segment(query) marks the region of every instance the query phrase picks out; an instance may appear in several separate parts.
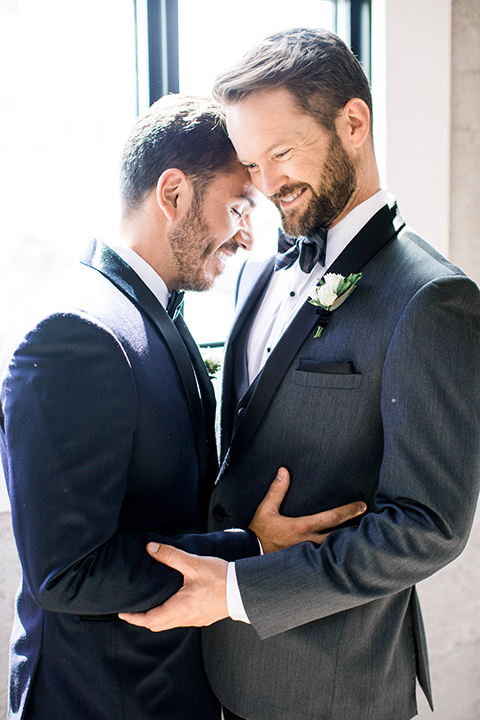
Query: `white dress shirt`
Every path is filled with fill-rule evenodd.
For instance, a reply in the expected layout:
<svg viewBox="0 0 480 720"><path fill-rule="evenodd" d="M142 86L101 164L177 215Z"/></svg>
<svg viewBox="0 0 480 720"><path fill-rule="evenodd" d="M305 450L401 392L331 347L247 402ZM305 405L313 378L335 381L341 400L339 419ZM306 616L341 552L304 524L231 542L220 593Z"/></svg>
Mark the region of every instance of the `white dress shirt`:
<svg viewBox="0 0 480 720"><path fill-rule="evenodd" d="M166 308L170 294L164 281L152 267L149 263L148 263L132 249L128 247L120 245L106 243L131 267L152 292L165 309Z"/></svg>
<svg viewBox="0 0 480 720"><path fill-rule="evenodd" d="M307 299L319 280L350 242L364 226L389 200L385 189L378 192L356 207L334 227L328 230L325 267L318 264L308 275L301 270L298 260L290 267L275 272L252 326L247 345L247 359L250 384L263 367L269 356L285 331ZM227 603L229 615L233 619L249 623L243 604L236 576L235 563L230 561L227 574Z"/></svg>

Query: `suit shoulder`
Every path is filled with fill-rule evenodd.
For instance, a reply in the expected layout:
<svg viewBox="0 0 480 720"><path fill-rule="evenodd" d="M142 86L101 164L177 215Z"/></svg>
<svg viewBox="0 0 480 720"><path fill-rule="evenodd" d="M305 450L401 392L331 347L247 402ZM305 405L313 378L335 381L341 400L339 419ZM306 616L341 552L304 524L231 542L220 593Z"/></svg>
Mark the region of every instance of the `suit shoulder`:
<svg viewBox="0 0 480 720"><path fill-rule="evenodd" d="M413 277L418 276L426 281L437 277L457 275L465 276L465 274L460 268L456 266L410 227L407 224L400 232L398 236L398 243L394 244L406 263L411 264L410 272Z"/></svg>
<svg viewBox="0 0 480 720"><path fill-rule="evenodd" d="M19 345L43 338L59 339L63 336L84 334L83 336L104 334L126 350L131 346L140 353L147 343L145 321L139 309L119 290L106 278L94 269L78 264L52 281L36 296L31 306L17 322L11 331L2 350L1 356L4 362L6 356L11 355Z"/></svg>
<svg viewBox="0 0 480 720"><path fill-rule="evenodd" d="M0 367L5 368L16 354L26 352L26 348L49 348L49 352L64 353L84 353L93 347L116 348L115 352L127 357L121 338L114 323L109 322L109 318L112 314L112 307L116 306L116 315L121 319L116 322L125 322L125 308L118 297L115 302L107 286L93 278L93 286L82 271L76 268L53 281L37 295L31 306L17 322L12 329L3 346L0 355Z"/></svg>
<svg viewBox="0 0 480 720"><path fill-rule="evenodd" d="M0 361L1 374L8 373L8 368L24 362L37 362L39 358L61 365L77 367L80 359L84 362L90 358L91 362L100 362L102 358L108 356L112 365L119 369L122 365L130 372L131 364L125 349L111 330L96 318L74 308L64 307L58 311L52 310L32 322L20 327L9 337L2 350Z"/></svg>
<svg viewBox="0 0 480 720"><path fill-rule="evenodd" d="M415 295L422 288L433 282L441 283L446 282L448 278L462 280L456 287L461 288L472 285L472 291L475 292L476 284L469 280L462 270L454 265L438 251L407 226L400 231L397 238L385 246L368 264L363 271L362 283L369 283L370 287L375 290L375 294L385 302L390 302L399 307L405 306Z"/></svg>

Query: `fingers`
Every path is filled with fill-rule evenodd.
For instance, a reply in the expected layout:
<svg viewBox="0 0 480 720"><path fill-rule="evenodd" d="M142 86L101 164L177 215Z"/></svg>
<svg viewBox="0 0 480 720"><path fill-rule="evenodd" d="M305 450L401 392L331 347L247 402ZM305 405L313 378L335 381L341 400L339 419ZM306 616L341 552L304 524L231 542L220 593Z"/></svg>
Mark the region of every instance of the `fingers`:
<svg viewBox="0 0 480 720"><path fill-rule="evenodd" d="M300 523L303 540L309 540L321 545L332 530L345 522L361 515L366 511L367 507L364 502L359 501L342 506L310 516L306 516L296 519Z"/></svg>
<svg viewBox="0 0 480 720"><path fill-rule="evenodd" d="M172 546L164 545L159 543L151 542L147 544L147 551L155 560L172 568L177 570L184 575L192 568L198 556L187 553Z"/></svg>
<svg viewBox="0 0 480 720"><path fill-rule="evenodd" d="M178 627L199 627L209 625L228 616L226 585L227 578L228 562L218 558L193 556L196 568L190 575L184 574L184 586L161 605L142 613L120 613L119 618L133 625L145 627L154 632L158 632ZM168 546L163 546L163 552L174 556L175 564L170 563L171 567L182 568L182 562L188 562L193 557L181 551L168 552L175 549ZM187 561L182 558L178 564L176 555L187 556Z"/></svg>
<svg viewBox="0 0 480 720"><path fill-rule="evenodd" d="M261 504L265 510L272 512L278 512L290 484L290 476L288 470L282 466L278 471L276 476L269 488Z"/></svg>
<svg viewBox="0 0 480 720"><path fill-rule="evenodd" d="M309 526L317 532L327 531L337 526L362 514L366 511L367 507L364 502L358 501L310 516L306 516L301 520L305 520Z"/></svg>
<svg viewBox="0 0 480 720"><path fill-rule="evenodd" d="M146 617L147 613L143 612L144 613L119 613L118 618L125 621L128 623L133 625L146 627L147 625Z"/></svg>
<svg viewBox="0 0 480 720"><path fill-rule="evenodd" d="M118 615L119 619L123 620L130 624L145 628L153 632L159 632L177 627L181 625L174 613L172 618L171 603L171 599L162 605L145 612L133 613L121 613Z"/></svg>

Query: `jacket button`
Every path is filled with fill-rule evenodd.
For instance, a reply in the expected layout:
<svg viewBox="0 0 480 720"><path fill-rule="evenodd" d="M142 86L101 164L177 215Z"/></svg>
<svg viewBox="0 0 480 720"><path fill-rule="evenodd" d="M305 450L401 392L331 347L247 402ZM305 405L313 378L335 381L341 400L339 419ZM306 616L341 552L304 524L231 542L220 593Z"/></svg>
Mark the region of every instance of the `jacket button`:
<svg viewBox="0 0 480 720"><path fill-rule="evenodd" d="M221 505L217 504L213 509L212 513L213 517L216 521L222 521L226 516L226 512L224 508Z"/></svg>
<svg viewBox="0 0 480 720"><path fill-rule="evenodd" d="M243 414L245 410L245 407L240 407L237 412L238 417L241 417Z"/></svg>

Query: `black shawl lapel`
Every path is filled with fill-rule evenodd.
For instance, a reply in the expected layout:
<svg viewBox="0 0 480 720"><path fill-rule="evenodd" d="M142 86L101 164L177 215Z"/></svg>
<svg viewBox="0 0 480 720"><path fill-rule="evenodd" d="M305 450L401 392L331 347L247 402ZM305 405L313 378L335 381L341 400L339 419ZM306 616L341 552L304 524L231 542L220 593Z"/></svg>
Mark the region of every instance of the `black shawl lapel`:
<svg viewBox="0 0 480 720"><path fill-rule="evenodd" d="M106 277L138 307L149 319L166 344L179 373L191 415L195 434L196 447L199 463L199 503L202 519L206 518L204 514L206 501L205 494L209 480L208 475L213 469L207 446L206 426L203 408L199 393L199 385L205 405L205 412L210 418L214 410L212 403L213 389L208 378L204 377L206 370L197 350L192 353L192 347L195 343L183 321L182 330L177 329L161 304L150 290L129 265L109 247L94 239L81 259L82 264L94 268ZM192 365L198 365L198 385ZM216 457L215 444L211 449ZM187 334L190 347L186 347ZM211 389L207 391L207 380ZM196 356L194 360L190 353ZM197 359L197 354L200 359L200 364Z"/></svg>
<svg viewBox="0 0 480 720"><path fill-rule="evenodd" d="M239 423L231 443L227 464L231 461L233 455L245 449L256 430L278 386L302 345L317 323L317 316L314 305L306 301L279 341L251 389L239 404L244 407ZM388 242L394 238L405 224L399 212L395 201L390 205L386 205L377 212L352 240L326 272L340 273L345 276L359 272ZM237 411L235 407L231 413L232 418Z"/></svg>
<svg viewBox="0 0 480 720"><path fill-rule="evenodd" d="M202 520L207 517L210 495L214 485L214 481L218 473L218 458L215 431L215 424L216 402L213 386L196 343L189 330L181 314L178 314L174 322L188 351L196 376L202 399L205 419L208 454L208 470L199 480L198 504Z"/></svg>

